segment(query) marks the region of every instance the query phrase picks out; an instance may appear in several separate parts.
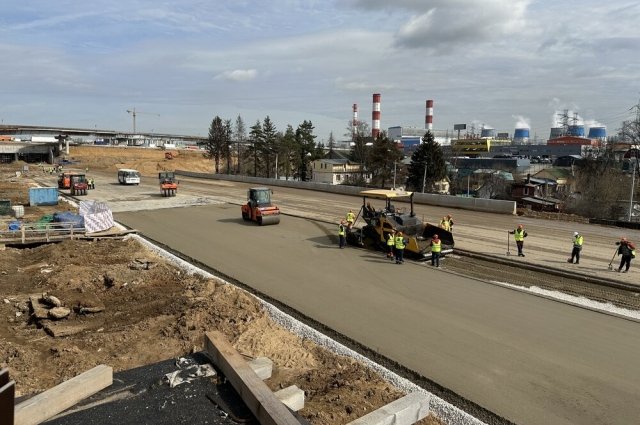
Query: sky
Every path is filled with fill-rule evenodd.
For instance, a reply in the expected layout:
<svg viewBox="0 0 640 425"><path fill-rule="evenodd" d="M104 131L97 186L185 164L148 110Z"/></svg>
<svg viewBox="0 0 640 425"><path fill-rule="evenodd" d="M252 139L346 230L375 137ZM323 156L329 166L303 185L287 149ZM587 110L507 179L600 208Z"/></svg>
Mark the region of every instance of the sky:
<svg viewBox="0 0 640 425"><path fill-rule="evenodd" d="M132 109L136 108L136 131L205 136L214 116L234 120L240 115L248 128L268 115L280 132L311 120L318 142L326 142L331 132L336 140L344 140L354 103L359 105L359 118L371 125L372 93L381 93L381 129L396 126L424 128L426 99L434 99L434 130L453 130L454 124L481 125L512 134L517 127L529 127L531 137L546 138L564 110L588 127L604 125L612 136L624 120L634 118L640 101L640 2L635 1L467 0L233 0L88 0L0 0L0 58L0 122L6 124L90 128L131 132L133 125Z"/></svg>

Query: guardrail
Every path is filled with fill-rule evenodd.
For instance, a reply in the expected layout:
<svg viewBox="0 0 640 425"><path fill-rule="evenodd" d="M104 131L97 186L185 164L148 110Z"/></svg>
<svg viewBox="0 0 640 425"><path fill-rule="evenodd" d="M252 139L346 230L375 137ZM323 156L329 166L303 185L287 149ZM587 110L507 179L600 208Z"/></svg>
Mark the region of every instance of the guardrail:
<svg viewBox="0 0 640 425"><path fill-rule="evenodd" d="M50 223L24 223L19 230L4 230L0 231L0 243L5 244L18 243L27 244L25 243L46 242L57 241L84 237L86 229L73 227L78 223L64 222Z"/></svg>

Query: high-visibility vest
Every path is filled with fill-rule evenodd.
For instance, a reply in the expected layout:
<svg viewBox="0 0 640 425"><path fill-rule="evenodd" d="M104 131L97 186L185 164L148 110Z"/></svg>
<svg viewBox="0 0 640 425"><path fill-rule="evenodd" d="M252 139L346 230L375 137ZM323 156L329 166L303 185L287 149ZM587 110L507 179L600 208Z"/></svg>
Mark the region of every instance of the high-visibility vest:
<svg viewBox="0 0 640 425"><path fill-rule="evenodd" d="M432 253L440 253L441 251L441 240L432 240L431 245L431 249Z"/></svg>
<svg viewBox="0 0 640 425"><path fill-rule="evenodd" d="M395 239L395 248L398 249L404 249L405 247L404 237L400 236L397 236Z"/></svg>
<svg viewBox="0 0 640 425"><path fill-rule="evenodd" d="M394 246L395 243L393 234L389 234L388 237L387 242L387 246Z"/></svg>
<svg viewBox="0 0 640 425"><path fill-rule="evenodd" d="M515 241L523 241L524 239L524 229L515 229L514 232L514 237Z"/></svg>
<svg viewBox="0 0 640 425"><path fill-rule="evenodd" d="M580 235L579 235L574 238L574 247L581 248L583 244L583 237Z"/></svg>
<svg viewBox="0 0 640 425"><path fill-rule="evenodd" d="M440 223L440 227L445 230L448 231L450 230L450 224L449 220L445 219L443 219Z"/></svg>
<svg viewBox="0 0 640 425"><path fill-rule="evenodd" d="M338 231L339 236L344 236L345 234L345 229L343 225L341 223L339 226L339 233Z"/></svg>
<svg viewBox="0 0 640 425"><path fill-rule="evenodd" d="M355 219L355 214L351 212L349 212L346 217L346 220L349 222L353 222Z"/></svg>

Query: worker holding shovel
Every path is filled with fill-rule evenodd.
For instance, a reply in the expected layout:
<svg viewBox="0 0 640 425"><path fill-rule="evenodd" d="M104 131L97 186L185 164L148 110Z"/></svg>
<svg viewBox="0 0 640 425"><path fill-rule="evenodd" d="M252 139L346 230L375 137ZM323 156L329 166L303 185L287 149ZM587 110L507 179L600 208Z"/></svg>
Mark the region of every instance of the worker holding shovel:
<svg viewBox="0 0 640 425"><path fill-rule="evenodd" d="M629 271L631 259L635 257L635 246L629 241L623 237L620 242L615 243L619 246L617 250L617 255L622 256L620 264L617 271L625 273ZM623 266L625 266L625 270L622 271Z"/></svg>

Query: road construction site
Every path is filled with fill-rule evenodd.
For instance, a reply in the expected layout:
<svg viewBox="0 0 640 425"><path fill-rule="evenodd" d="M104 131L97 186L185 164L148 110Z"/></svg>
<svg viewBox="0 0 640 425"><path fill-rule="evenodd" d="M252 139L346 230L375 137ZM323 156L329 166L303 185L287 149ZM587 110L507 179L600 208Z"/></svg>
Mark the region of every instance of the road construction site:
<svg viewBox="0 0 640 425"><path fill-rule="evenodd" d="M97 186L86 198L104 200L112 207L117 220L178 255L232 281L286 309L433 392L492 424L510 420L516 423L632 423L640 414L636 404L640 373L633 360L640 345L637 311L639 307L635 263L626 275L607 269L617 241L623 235L637 242L639 232L586 224L456 210L417 205L416 213L433 224L446 214L453 214L456 254L445 257L442 269L433 269L424 261L396 265L379 252L357 249L337 250L337 225L347 211L359 208L362 198L286 188L275 188L273 198L284 213L280 225L263 227L242 220L239 205L246 201L247 184L207 179L180 178L178 196L163 199L152 175L138 186L118 186L112 171L93 170ZM521 223L526 226L525 258L505 255L515 249L507 233ZM567 264L573 230L586 237L580 265ZM53 177L43 175L38 179L47 185Z"/></svg>

